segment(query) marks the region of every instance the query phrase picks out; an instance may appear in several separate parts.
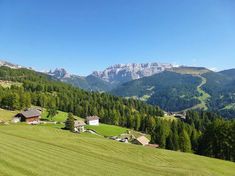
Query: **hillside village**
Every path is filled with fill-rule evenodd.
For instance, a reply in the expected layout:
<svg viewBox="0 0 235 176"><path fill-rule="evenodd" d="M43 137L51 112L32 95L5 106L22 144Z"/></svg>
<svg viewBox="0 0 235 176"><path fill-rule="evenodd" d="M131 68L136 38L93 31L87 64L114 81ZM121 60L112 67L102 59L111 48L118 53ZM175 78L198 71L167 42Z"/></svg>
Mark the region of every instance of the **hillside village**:
<svg viewBox="0 0 235 176"><path fill-rule="evenodd" d="M43 108L30 108L16 114L12 119L11 122L14 123L25 123L29 125L50 124L55 124L60 122L52 121L46 121L41 119L42 109ZM114 140L119 142L136 144L137 145L147 146L156 148L160 146L157 144L150 144L150 140L146 137L146 134L136 132L132 134L131 130L127 130L126 132L121 134L117 136L103 136L107 138L108 139ZM99 120L100 118L97 116L88 116L84 119L86 120L81 119L77 119L73 117L74 118L73 123L73 129L68 129L75 133L83 133L85 132L101 136L103 135L97 133L93 128L92 130L92 126L96 126L98 127L100 125ZM66 122L62 122L60 123L66 125L67 121Z"/></svg>

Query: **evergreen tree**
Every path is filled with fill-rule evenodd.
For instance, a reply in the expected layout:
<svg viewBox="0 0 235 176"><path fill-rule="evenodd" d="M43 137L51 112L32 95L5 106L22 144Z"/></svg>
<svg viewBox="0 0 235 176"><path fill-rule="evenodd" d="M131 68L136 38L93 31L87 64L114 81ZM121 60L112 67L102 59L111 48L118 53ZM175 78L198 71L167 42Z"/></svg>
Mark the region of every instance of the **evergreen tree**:
<svg viewBox="0 0 235 176"><path fill-rule="evenodd" d="M69 112L68 117L65 123L65 127L66 129L72 131L70 132L74 132L74 118L72 113L70 113Z"/></svg>
<svg viewBox="0 0 235 176"><path fill-rule="evenodd" d="M166 149L173 150L175 149L173 141L173 134L171 130L169 135L166 139Z"/></svg>
<svg viewBox="0 0 235 176"><path fill-rule="evenodd" d="M135 130L138 131L139 131L141 123L141 118L139 114L135 114Z"/></svg>
<svg viewBox="0 0 235 176"><path fill-rule="evenodd" d="M197 129L193 129L190 137L191 143L191 144L193 151L197 151L198 149L198 141L199 135L197 131L195 130Z"/></svg>
<svg viewBox="0 0 235 176"><path fill-rule="evenodd" d="M183 130L180 134L179 138L179 142L180 150L183 152L191 152L191 144L189 136L185 129L183 129Z"/></svg>
<svg viewBox="0 0 235 176"><path fill-rule="evenodd" d="M171 125L172 136L173 150L177 151L178 149L179 151L179 140L178 129L177 122L175 121L173 121Z"/></svg>

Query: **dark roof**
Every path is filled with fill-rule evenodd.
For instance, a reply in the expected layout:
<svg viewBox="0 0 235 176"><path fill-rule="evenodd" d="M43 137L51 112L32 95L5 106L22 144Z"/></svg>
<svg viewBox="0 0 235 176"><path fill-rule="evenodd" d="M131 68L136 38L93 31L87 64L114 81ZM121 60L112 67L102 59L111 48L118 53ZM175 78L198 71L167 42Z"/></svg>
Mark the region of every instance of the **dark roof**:
<svg viewBox="0 0 235 176"><path fill-rule="evenodd" d="M95 120L99 120L99 117L97 116L90 116L86 117L86 120L89 121Z"/></svg>
<svg viewBox="0 0 235 176"><path fill-rule="evenodd" d="M40 111L39 111L35 109L31 109L27 110L20 113L26 118L36 117L41 115Z"/></svg>

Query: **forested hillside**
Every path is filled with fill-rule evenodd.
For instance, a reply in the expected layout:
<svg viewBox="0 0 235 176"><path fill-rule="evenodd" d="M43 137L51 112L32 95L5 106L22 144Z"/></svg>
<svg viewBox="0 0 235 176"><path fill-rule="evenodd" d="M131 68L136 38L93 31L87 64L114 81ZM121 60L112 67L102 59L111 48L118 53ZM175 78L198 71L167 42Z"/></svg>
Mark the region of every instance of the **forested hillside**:
<svg viewBox="0 0 235 176"><path fill-rule="evenodd" d="M67 78L63 78L59 80L61 81L70 84L76 87L80 88L84 90L91 91L101 91L99 92L107 91L111 90L113 87L113 85L99 78L92 75L86 76L88 77L84 77L76 76L73 75Z"/></svg>
<svg viewBox="0 0 235 176"><path fill-rule="evenodd" d="M160 148L165 148L171 150L187 152L191 152L202 155L227 160L235 161L235 120L225 120L220 116L215 113L210 112L196 111L191 110L187 112L185 121L170 121L162 120L161 118L157 119L156 124L151 130L152 142L160 144Z"/></svg>
<svg viewBox="0 0 235 176"><path fill-rule="evenodd" d="M215 72L208 70L204 68L190 67L179 67L148 77L136 80L126 83L111 91L112 94L125 97L131 97L145 101L150 104L159 106L161 108L167 111L173 111L173 112L186 110L193 109L202 109L206 110L219 112L223 116L227 118L235 118L235 82L234 69L224 71L220 72Z"/></svg>
<svg viewBox="0 0 235 176"><path fill-rule="evenodd" d="M2 81L10 81L14 83L21 83L19 84L14 84L7 88L0 86L0 107L2 108L14 110L15 109L22 109L34 105L44 107L50 110L53 109L72 113L83 118L89 115L97 115L101 118L101 122L133 128L144 131L146 130L149 124L149 119L155 117L164 115L161 109L155 106L149 105L141 101L130 99L129 100L103 93L87 92L61 82L55 81L49 76L44 74L25 69L12 69L5 67L0 67L0 77Z"/></svg>
<svg viewBox="0 0 235 176"><path fill-rule="evenodd" d="M221 115L230 118L234 118L235 116L235 79L233 74L233 70L228 70L230 71L225 71L218 73L214 73L214 72L203 74L203 75L207 80L207 84L205 84L202 88L211 95L210 101L207 104L210 110L219 112Z"/></svg>
<svg viewBox="0 0 235 176"><path fill-rule="evenodd" d="M178 111L192 107L200 102L196 97L200 96L198 90L197 92L197 87L200 83L200 78L187 74L183 74L172 72L166 71L161 73L160 73L153 76L129 82L113 90L112 93L116 95L127 97L137 97L142 98L146 97L146 101L151 104L160 106L162 108L167 111Z"/></svg>

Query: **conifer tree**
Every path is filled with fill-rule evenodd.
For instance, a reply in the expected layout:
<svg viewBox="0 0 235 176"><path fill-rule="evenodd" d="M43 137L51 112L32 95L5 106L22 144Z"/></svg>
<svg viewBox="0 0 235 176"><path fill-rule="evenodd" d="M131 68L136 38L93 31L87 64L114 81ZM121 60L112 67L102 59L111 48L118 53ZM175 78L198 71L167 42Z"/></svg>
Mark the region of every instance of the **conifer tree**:
<svg viewBox="0 0 235 176"><path fill-rule="evenodd" d="M74 132L74 118L72 113L70 113L69 112L68 117L65 123L65 127L66 129L72 131L70 132Z"/></svg>
<svg viewBox="0 0 235 176"><path fill-rule="evenodd" d="M180 134L179 138L179 142L180 150L183 152L191 152L191 144L189 136L185 129L183 129L183 130Z"/></svg>

